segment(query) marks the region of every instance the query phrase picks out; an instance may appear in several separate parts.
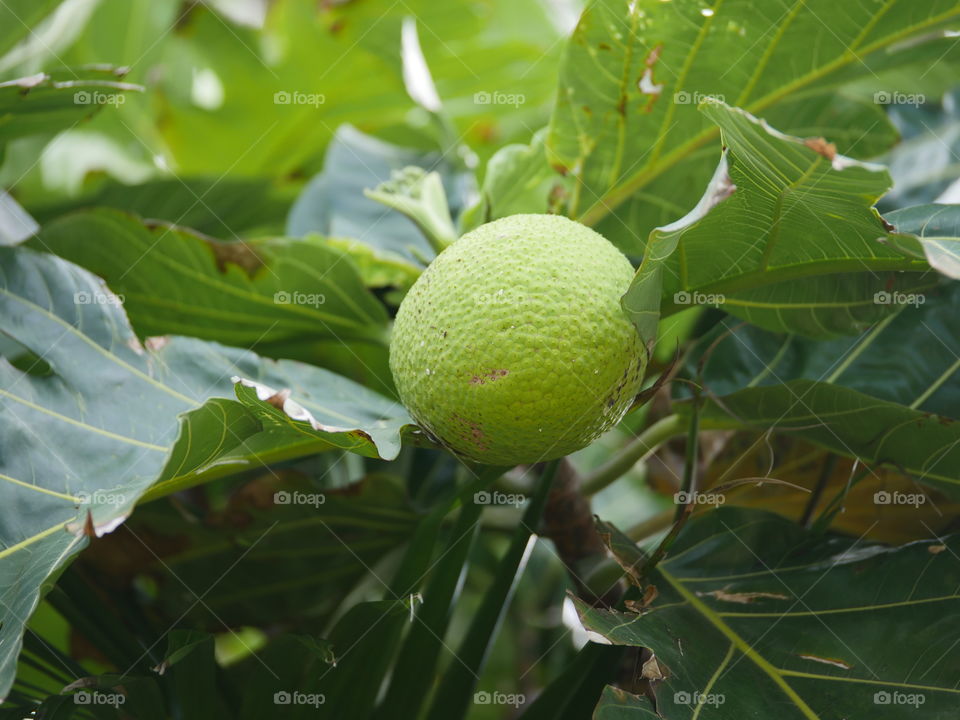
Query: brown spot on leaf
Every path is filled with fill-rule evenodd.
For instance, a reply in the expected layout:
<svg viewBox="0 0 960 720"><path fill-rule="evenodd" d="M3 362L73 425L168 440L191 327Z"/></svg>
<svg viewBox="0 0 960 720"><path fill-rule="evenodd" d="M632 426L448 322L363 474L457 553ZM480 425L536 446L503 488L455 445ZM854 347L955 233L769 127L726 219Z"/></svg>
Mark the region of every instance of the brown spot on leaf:
<svg viewBox="0 0 960 720"><path fill-rule="evenodd" d="M225 242L208 238L203 238L213 253L217 268L221 273L225 273L227 264L236 265L245 271L251 277L258 269L264 265L263 261L252 247L243 241Z"/></svg>
<svg viewBox="0 0 960 720"><path fill-rule="evenodd" d="M96 538L97 536L95 526L93 521L92 512L88 510L83 530L83 534L91 538Z"/></svg>
<svg viewBox="0 0 960 720"><path fill-rule="evenodd" d="M637 86L642 93L648 96L647 102L643 109L645 113L651 112L655 102L660 96L663 88L663 84L656 84L654 67L659 59L663 49L663 44L659 44L648 53L644 60L645 70L637 82Z"/></svg>
<svg viewBox="0 0 960 720"><path fill-rule="evenodd" d="M730 593L724 590L714 590L714 591L703 593L698 592L697 596L711 596L721 601L730 602L741 604L750 604L758 599L767 599L790 600L788 596L780 594L767 592L756 592Z"/></svg>
<svg viewBox="0 0 960 720"><path fill-rule="evenodd" d="M282 411L287 400L291 397L291 393L290 389L285 388L278 391L266 399L266 402L278 409Z"/></svg>
<svg viewBox="0 0 960 720"><path fill-rule="evenodd" d="M661 43L654 48L647 56L645 60L645 64L648 68L652 68L659 59L663 49L663 44Z"/></svg>
<svg viewBox="0 0 960 720"><path fill-rule="evenodd" d="M169 336L153 336L145 339L146 348L151 351L158 351L168 344L169 340Z"/></svg>
<svg viewBox="0 0 960 720"><path fill-rule="evenodd" d="M943 552L947 549L945 544L939 544L937 545L932 545L928 546L927 551L931 554L935 555L939 554Z"/></svg>
<svg viewBox="0 0 960 720"><path fill-rule="evenodd" d="M820 137L818 138L808 138L803 142L806 146L832 162L836 158L837 152L836 145L827 141L825 138Z"/></svg>
<svg viewBox="0 0 960 720"><path fill-rule="evenodd" d="M821 663L841 668L847 670L851 669L852 665L837 659L827 658L806 654L801 654L799 657L803 659Z"/></svg>
<svg viewBox="0 0 960 720"><path fill-rule="evenodd" d="M653 682L658 682L666 679L670 676L667 668L660 663L655 655L652 655L647 661L643 663L641 671L641 678Z"/></svg>

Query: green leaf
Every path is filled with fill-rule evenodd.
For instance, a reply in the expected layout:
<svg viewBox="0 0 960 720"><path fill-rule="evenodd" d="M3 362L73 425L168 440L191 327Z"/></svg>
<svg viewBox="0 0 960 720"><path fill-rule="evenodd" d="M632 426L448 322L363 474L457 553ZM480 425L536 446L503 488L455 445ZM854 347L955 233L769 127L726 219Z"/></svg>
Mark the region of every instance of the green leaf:
<svg viewBox="0 0 960 720"><path fill-rule="evenodd" d="M0 690L5 695L12 679L24 624L38 603L43 582L85 545L88 535L108 533L127 517L140 495L175 463L180 475L188 470L183 459L210 458L233 443L223 435L239 421L247 433L257 426L238 411L218 425L212 423L222 406L202 406L211 395L232 395L234 374L272 386L289 388L321 418L338 415L340 424L311 439L328 438L333 442L308 444L309 453L336 446L338 437L367 454L372 435L398 450L397 423L381 418L382 408L396 405L386 400L366 415L376 419L366 435L351 427L339 399L350 398L350 412L359 411L374 394L330 373L289 361L273 364L247 352L180 337L143 348L133 334L116 299L97 278L60 258L19 247L0 249L0 330L47 365L49 372L39 373L31 366L21 370L0 357L0 447L18 447L18 452L0 457L0 584L12 589L5 599L7 609L0 633ZM178 417L187 413L178 437ZM174 449L175 442L189 444L188 448ZM272 450L271 444L262 444L258 451ZM194 450L194 420L198 445Z"/></svg>
<svg viewBox="0 0 960 720"><path fill-rule="evenodd" d="M116 107L125 101L124 93L142 91L143 87L119 81L125 71L121 69L85 69L53 75L41 73L0 83L0 150L12 139L35 134L50 134L73 127L92 116L105 106L110 105Z"/></svg>
<svg viewBox="0 0 960 720"><path fill-rule="evenodd" d="M795 524L766 513L723 508L694 518L651 578L660 594L642 614L593 609L576 600L584 626L616 644L650 648L666 678L655 686L658 715L668 720L693 717L695 712L720 720L767 716L775 706L778 718L812 720L830 717L902 718L916 711L933 720L953 718L959 694L954 682L960 665L960 652L949 629L960 620L958 542L956 538L919 542L899 548L864 544L858 540L832 537L816 541ZM611 692L601 702L598 717L622 718L635 702Z"/></svg>
<svg viewBox="0 0 960 720"><path fill-rule="evenodd" d="M256 720L266 717L279 717L300 720L319 717L329 709L319 688L320 681L333 669L331 656L315 637L284 634L277 637L262 650L227 671L238 694L239 720Z"/></svg>
<svg viewBox="0 0 960 720"><path fill-rule="evenodd" d="M209 632L223 632L223 622L230 627L269 627L279 622L290 631L321 634L351 602L343 602L362 583L373 583L375 590L382 587L375 577L384 573L384 559L408 541L417 527L418 516L412 509L401 482L392 476L370 475L355 483L356 469L347 470L348 458L333 453L246 474L244 482L203 486L204 504L216 505L222 491L227 497L213 510L188 502L186 508L163 502L141 505L127 523L132 532L116 533L109 538L116 552L97 556L97 545L90 549L92 563L121 574L130 593L147 577L159 577L150 607L160 627L185 623ZM144 557L134 578L114 568L118 557ZM204 603L196 603L196 595L202 595ZM222 570L236 564L227 575Z"/></svg>
<svg viewBox="0 0 960 720"><path fill-rule="evenodd" d="M176 13L178 30L165 36L158 63L159 93L154 122L183 174L230 174L278 177L315 172L317 160L339 126L348 122L397 144L454 151L436 132L428 115L409 97L401 71L401 26L405 17L416 18L422 49L445 109L466 143L483 154L529 134L529 128L543 126L554 94L556 62L562 47L553 14L539 3L496 0L479 5L469 0L451 0L439 14L433 0L411 0L402 5L377 7L359 3L329 3L319 6L312 0L278 0L270 3L263 31L228 24L201 3ZM197 72L214 76L224 90L219 103L198 107L191 92ZM120 62L135 64L142 52L135 47ZM287 103L273 101L276 93L286 93Z"/></svg>
<svg viewBox="0 0 960 720"><path fill-rule="evenodd" d="M130 215L113 210L101 209L71 214L46 226L32 245L76 262L105 279L112 289L123 297L125 307L140 336L175 334L193 336L239 346L258 348L269 355L271 344L328 340L384 343L386 312L373 295L367 292L356 268L349 259L317 237L298 239L273 238L245 241L220 242L176 227L149 225Z"/></svg>
<svg viewBox="0 0 960 720"><path fill-rule="evenodd" d="M436 172L427 172L418 166L409 166L391 174L390 180L382 182L372 189L365 190L365 196L401 213L414 223L438 253L457 239L457 234L450 216L450 212L440 175Z"/></svg>
<svg viewBox="0 0 960 720"><path fill-rule="evenodd" d="M324 718L367 718L377 696L363 683L366 673L386 668L392 658L389 638L397 636L409 618L404 603L392 598L388 600L364 602L353 605L335 626L329 638L338 663L323 674L317 683L328 700L314 716Z"/></svg>
<svg viewBox="0 0 960 720"><path fill-rule="evenodd" d="M604 692L604 684L620 665L623 653L622 649L594 643L587 643L578 653L576 657L544 689L525 709L521 716L522 720L575 720L589 710L593 700L599 693Z"/></svg>
<svg viewBox="0 0 960 720"><path fill-rule="evenodd" d="M960 278L960 205L949 205L931 204L910 207L888 213L886 217L895 227L898 234L912 236L901 238L897 235L897 247L906 250L907 254L924 259L937 271L948 277L956 279Z"/></svg>
<svg viewBox="0 0 960 720"><path fill-rule="evenodd" d="M423 606L411 616L412 626L403 645L398 654L388 690L380 709L380 717L389 718L401 714L406 717L417 717L428 695L435 678L435 672L450 620L460 594L461 585L467 571L468 557L478 530L482 505L468 500L462 504L455 523L447 539L443 553L434 564L428 567L430 555L419 572L430 571L430 578L425 588Z"/></svg>
<svg viewBox="0 0 960 720"><path fill-rule="evenodd" d="M810 0L786 5L738 0L715 2L708 8L698 0L653 1L593 0L587 7L567 47L548 143L553 163L564 166L577 180L567 213L591 226L617 210L617 220L603 225L615 234L622 249L639 254L646 231L664 220L661 208L665 203L689 204L710 175L699 152L716 137L716 129L693 110L699 100L710 95L765 118L793 135L811 131L838 140L854 126L864 130L840 151L864 157L878 154L894 137L878 110L861 101L858 122L852 124L848 98L836 99L837 89L858 81L876 85L878 90L905 89L884 84L890 71L923 62L927 67L954 51L953 43L939 31L957 28L960 10L952 0L934 0L920 4L910 0L892 0L883 4L861 4L840 14L832 0ZM636 201L622 208L617 207L636 195Z"/></svg>
<svg viewBox="0 0 960 720"><path fill-rule="evenodd" d="M777 332L789 332L809 338L827 340L865 331L906 304L919 304L939 287L940 279L933 273L908 272L861 272L834 274L791 280L723 296L722 309L757 326ZM666 305L669 310L679 310L685 306ZM695 299L699 294L686 293ZM711 295L698 293L709 300Z"/></svg>
<svg viewBox="0 0 960 720"><path fill-rule="evenodd" d="M400 450L402 432L414 424L401 404L366 388L350 383L323 369L282 360L277 362L276 378L297 379L301 387L292 389L288 398L282 390L245 378L238 378L237 397L267 426L278 426L298 435L345 443L341 448L374 458L395 459Z"/></svg>
<svg viewBox="0 0 960 720"><path fill-rule="evenodd" d="M472 619L465 637L456 652L457 662L451 664L437 689L426 717L433 720L465 714L473 692L495 636L533 546L534 534L540 522L559 462L553 461L544 465L532 496L519 524L513 532L507 551L499 562L493 584L485 592L480 606Z"/></svg>
<svg viewBox="0 0 960 720"><path fill-rule="evenodd" d="M167 652L162 666L164 679L169 685L177 706L177 716L183 720L201 720L212 717L223 717L228 712L215 688L219 686L219 669L214 654L214 637L209 634L191 630L174 629L167 636Z"/></svg>
<svg viewBox="0 0 960 720"><path fill-rule="evenodd" d="M0 57L21 40L31 34L34 27L61 4L61 0L6 0L0 7Z"/></svg>
<svg viewBox="0 0 960 720"><path fill-rule="evenodd" d="M953 498L960 497L960 423L851 390L826 383L807 380L793 380L782 384L744 389L723 397L710 399L701 410L701 424L706 429L755 429L797 435L839 454L857 458L867 464L886 464L914 476L918 482L933 486ZM681 415L689 416L690 404L682 403L676 409Z"/></svg>
<svg viewBox="0 0 960 720"><path fill-rule="evenodd" d="M750 319L771 329L793 329L823 336L855 332L889 312L890 307L873 302L873 294L882 287L876 279L857 285L849 283L849 274L927 269L925 262L912 260L880 242L890 235L872 205L889 188L889 177L883 168L844 158L824 141L808 141L784 135L744 111L713 101L702 104L703 114L721 126L724 155L707 190L697 207L681 220L652 232L641 267L622 302L648 344L655 339L661 295L677 304L724 303L729 313L749 315ZM809 278L842 273L845 277L807 282ZM776 290L769 286L789 281L793 283Z"/></svg>

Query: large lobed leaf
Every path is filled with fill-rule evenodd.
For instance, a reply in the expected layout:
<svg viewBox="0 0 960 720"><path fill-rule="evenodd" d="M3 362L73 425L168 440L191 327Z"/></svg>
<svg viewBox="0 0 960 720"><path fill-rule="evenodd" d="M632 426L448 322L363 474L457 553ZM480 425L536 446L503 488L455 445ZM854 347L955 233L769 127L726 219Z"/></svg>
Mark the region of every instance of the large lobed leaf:
<svg viewBox="0 0 960 720"><path fill-rule="evenodd" d="M877 302L876 294L887 290L910 295L936 285L936 275L896 275L896 271L925 271L926 261L908 256L889 243L902 237L886 226L872 205L890 186L889 174L881 167L857 162L838 154L834 146L821 139L809 140L787 136L740 109L710 100L702 105L703 113L721 127L724 155L701 203L685 217L651 233L643 263L623 302L645 340L654 339L662 301L666 311L691 304L722 304L724 309L769 329L798 331L818 338L859 331L896 309L894 304Z"/></svg>
<svg viewBox="0 0 960 720"><path fill-rule="evenodd" d="M44 581L84 545L89 535L107 533L121 523L147 488L158 478L174 481L171 489L195 482L206 473L256 466L273 458L310 454L338 446L392 459L399 450L399 430L410 421L401 406L323 370L295 363L264 361L252 353L185 338L165 339L142 347L131 330L121 306L102 281L62 259L21 247L0 249L0 315L3 331L21 351L0 360L0 538L0 584L3 588L3 620L0 629L0 693L10 686L25 623L37 604ZM289 388L323 425L311 438L264 421L241 402L221 399L234 393L234 375L279 388ZM366 419L350 417L359 407Z"/></svg>
<svg viewBox="0 0 960 720"><path fill-rule="evenodd" d="M952 0L896 0L839 7L831 0L782 3L747 0L721 0L706 5L698 0L593 0L587 7L567 47L548 144L555 164L576 178L568 214L592 225L610 216L600 229L628 252L639 253L650 228L671 221L693 202L710 175L703 151L717 130L694 110L699 99L712 96L764 117L783 131L805 136L825 136L840 144L840 151L860 157L875 156L891 145L896 137L879 104L870 100L870 90L913 91L885 73L921 64L926 68L955 59L956 44L941 31L960 26L960 7ZM841 90L857 81L871 88L867 93Z"/></svg>
<svg viewBox="0 0 960 720"><path fill-rule="evenodd" d="M956 687L960 656L953 629L960 620L960 563L957 538L919 542L899 548L865 544L858 540L835 538L812 539L800 527L779 517L754 511L719 509L693 520L650 578L660 594L640 613L594 609L577 600L584 626L615 644L648 647L655 655L663 681L655 684L657 714L667 720L709 717L719 720L769 716L772 707L777 717L787 719L853 718L900 719L917 712L932 720L954 718L960 692ZM612 691L603 696L596 716L604 718L639 717L652 708L647 700Z"/></svg>

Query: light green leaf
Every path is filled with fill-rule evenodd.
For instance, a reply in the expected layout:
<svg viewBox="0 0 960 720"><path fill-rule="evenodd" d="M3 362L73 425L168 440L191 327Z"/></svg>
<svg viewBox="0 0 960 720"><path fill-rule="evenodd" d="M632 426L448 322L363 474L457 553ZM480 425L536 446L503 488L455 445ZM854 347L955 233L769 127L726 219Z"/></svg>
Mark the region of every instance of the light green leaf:
<svg viewBox="0 0 960 720"><path fill-rule="evenodd" d="M889 271L926 270L925 262L910 259L882 243L890 234L872 205L890 187L889 175L880 167L846 159L824 140L808 141L784 135L740 109L712 101L703 103L702 112L721 127L725 153L707 190L697 207L681 220L651 232L643 262L622 303L647 343L655 338L661 296L668 298L707 296L734 314L744 310L751 320L772 329L804 330L818 336L858 331L890 310L889 306L871 301ZM851 273L867 273L872 278L855 286L848 280ZM758 294L751 290L788 281L793 284ZM843 278L812 283L807 280L834 274L847 274ZM849 310L838 314L838 302ZM816 310L817 302L833 303ZM750 311L751 303L766 312Z"/></svg>
<svg viewBox="0 0 960 720"><path fill-rule="evenodd" d="M953 0L893 0L849 6L839 13L833 0L810 0L793 3L757 3L752 0L722 0L706 5L699 0L656 1L594 0L587 7L567 47L548 144L554 163L564 166L577 179L567 213L593 226L613 212L618 216L598 229L614 238L622 249L639 255L648 229L662 222L661 205L673 202L689 208L710 173L699 152L716 137L716 129L694 110L700 99L710 96L764 117L786 132L849 140L839 151L860 157L878 154L895 137L881 114L859 95L837 99L837 89L857 82L875 85L877 90L908 90L888 83L888 73L923 62L926 67L953 57L958 48L942 31L960 26L960 9ZM863 128L859 136L848 135L851 127ZM637 194L635 203L619 208Z"/></svg>
<svg viewBox="0 0 960 720"><path fill-rule="evenodd" d="M85 69L74 72L63 72L53 75L42 73L0 83L0 150L12 139L34 134L51 134L74 126L93 115L105 106L116 106L124 102L124 93L142 91L142 86L120 82L124 69Z"/></svg>
<svg viewBox="0 0 960 720"><path fill-rule="evenodd" d="M0 6L0 56L6 53L19 41L31 34L32 28L61 4L61 0L5 0Z"/></svg>

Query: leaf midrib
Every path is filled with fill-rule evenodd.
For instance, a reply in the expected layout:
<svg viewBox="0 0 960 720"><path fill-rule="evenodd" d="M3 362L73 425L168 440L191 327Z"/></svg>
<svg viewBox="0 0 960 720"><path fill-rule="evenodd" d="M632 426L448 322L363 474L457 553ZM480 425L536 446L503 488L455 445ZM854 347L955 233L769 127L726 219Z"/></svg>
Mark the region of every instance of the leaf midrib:
<svg viewBox="0 0 960 720"><path fill-rule="evenodd" d="M763 673L767 675L782 692L789 697L807 720L821 720L820 716L815 713L785 680L779 670L768 661L757 653L751 645L720 618L713 610L687 589L662 566L658 570L660 575L683 597L714 627L730 641L739 651L756 665Z"/></svg>

